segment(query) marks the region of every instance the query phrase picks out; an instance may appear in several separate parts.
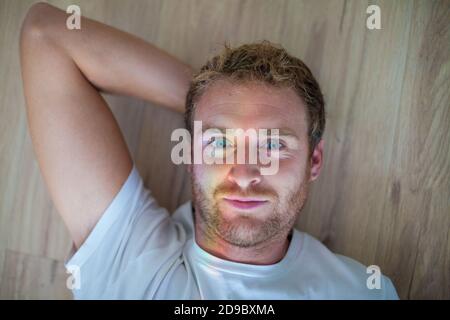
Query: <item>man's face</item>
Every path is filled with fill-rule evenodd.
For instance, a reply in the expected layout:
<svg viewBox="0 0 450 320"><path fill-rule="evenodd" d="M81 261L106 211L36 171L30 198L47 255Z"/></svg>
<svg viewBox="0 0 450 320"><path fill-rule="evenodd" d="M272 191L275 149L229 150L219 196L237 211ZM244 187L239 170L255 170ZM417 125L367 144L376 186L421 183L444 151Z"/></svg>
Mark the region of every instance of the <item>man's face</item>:
<svg viewBox="0 0 450 320"><path fill-rule="evenodd" d="M255 130L262 129L279 129L279 144L276 145L279 164L277 173L273 175L261 175L261 163L250 164L247 156L245 164L194 164L191 168L191 173L194 202L196 209L196 223L210 242L218 238L239 247L251 247L286 236L293 226L307 198L310 179L310 167L307 130L307 118L304 103L291 88L280 89L258 84L234 85L225 81L220 81L211 86L200 99L195 110L194 120L202 122L203 131L208 128ZM193 137L200 140L203 148L207 147L211 140L207 141L201 137ZM219 143L220 148L228 142L226 135ZM246 156L249 151L249 140L246 138Z"/></svg>

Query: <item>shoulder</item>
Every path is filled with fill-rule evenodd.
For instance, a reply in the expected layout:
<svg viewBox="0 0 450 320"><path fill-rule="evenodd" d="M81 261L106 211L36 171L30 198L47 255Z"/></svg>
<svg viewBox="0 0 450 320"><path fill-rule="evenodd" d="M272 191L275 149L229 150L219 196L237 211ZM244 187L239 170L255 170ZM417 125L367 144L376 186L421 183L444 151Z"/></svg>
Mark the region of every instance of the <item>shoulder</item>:
<svg viewBox="0 0 450 320"><path fill-rule="evenodd" d="M187 239L193 238L194 230L194 219L193 214L192 203L191 201L187 201L179 207L177 209L172 215L172 219L176 222L180 224L183 228L185 230Z"/></svg>
<svg viewBox="0 0 450 320"><path fill-rule="evenodd" d="M341 299L398 299L395 289L390 279L382 274L379 266L370 266L368 267L352 258L339 254L334 253L318 240L312 236L301 231L303 242L303 251L302 256L311 273L322 280L326 285L327 291L332 298Z"/></svg>

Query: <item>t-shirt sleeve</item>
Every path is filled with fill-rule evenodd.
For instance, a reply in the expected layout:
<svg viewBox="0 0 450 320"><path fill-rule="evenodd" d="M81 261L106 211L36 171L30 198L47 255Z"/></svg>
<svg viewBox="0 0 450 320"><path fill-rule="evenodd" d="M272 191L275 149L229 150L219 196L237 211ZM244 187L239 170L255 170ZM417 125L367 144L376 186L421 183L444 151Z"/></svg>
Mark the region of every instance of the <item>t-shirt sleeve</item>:
<svg viewBox="0 0 450 320"><path fill-rule="evenodd" d="M380 272L380 286L378 287L369 288L368 282L373 273L368 271L368 267L353 259L339 254L334 255L343 263L341 270L345 270L345 272L341 272L339 276L335 276L335 278L343 280L352 285L350 288L346 286L341 286L338 295L344 299L385 300L398 300L399 298L395 288L389 277ZM335 264L337 267L339 264Z"/></svg>
<svg viewBox="0 0 450 320"><path fill-rule="evenodd" d="M179 223L174 222L165 208L159 207L149 190L145 188L141 177L134 163L133 167L128 177L85 241L77 251L73 250L65 264L67 271L71 273L67 283L76 299L90 299L117 298L124 295L135 298L152 295L167 271L169 266L180 256L186 239L186 232ZM145 274L145 279L140 278L137 274Z"/></svg>
<svg viewBox="0 0 450 320"><path fill-rule="evenodd" d="M399 297L395 288L395 287L389 277L385 276L383 276L384 284L384 299L389 300L399 300Z"/></svg>

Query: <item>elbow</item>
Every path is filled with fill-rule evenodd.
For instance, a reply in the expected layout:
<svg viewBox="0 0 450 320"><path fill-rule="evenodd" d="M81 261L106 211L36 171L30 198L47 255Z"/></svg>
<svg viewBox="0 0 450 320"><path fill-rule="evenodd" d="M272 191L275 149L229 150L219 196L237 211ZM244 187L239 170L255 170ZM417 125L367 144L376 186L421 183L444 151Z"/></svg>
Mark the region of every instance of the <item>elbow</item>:
<svg viewBox="0 0 450 320"><path fill-rule="evenodd" d="M51 6L46 3L39 2L34 4L29 8L21 26L20 39L20 45L22 49L25 45L30 42L42 41L47 35L49 27L49 18L52 8Z"/></svg>

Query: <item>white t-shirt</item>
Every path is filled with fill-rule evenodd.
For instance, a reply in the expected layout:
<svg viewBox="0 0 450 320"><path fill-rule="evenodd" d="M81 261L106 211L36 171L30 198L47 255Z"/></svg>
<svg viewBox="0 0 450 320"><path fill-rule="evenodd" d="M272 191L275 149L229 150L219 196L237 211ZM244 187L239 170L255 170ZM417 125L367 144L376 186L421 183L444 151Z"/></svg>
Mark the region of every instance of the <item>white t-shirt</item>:
<svg viewBox="0 0 450 320"><path fill-rule="evenodd" d="M294 229L287 253L280 262L270 265L255 265L232 262L214 256L201 249L195 242L193 223L193 213L190 201L178 208L172 216L163 208L159 207L149 190L144 187L142 179L134 164L131 173L84 243L78 250L64 265L73 272L72 281L74 298L79 299L281 299L399 299L390 278L381 275L381 288L368 289L367 280L371 273L366 273L366 268L361 264L349 258L333 253L312 236Z"/></svg>

